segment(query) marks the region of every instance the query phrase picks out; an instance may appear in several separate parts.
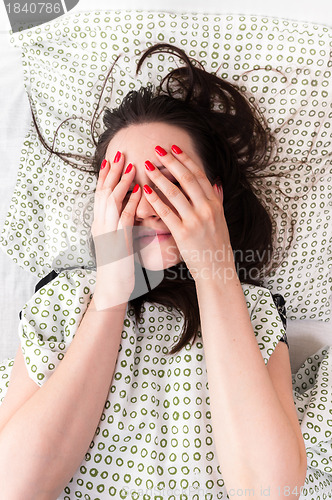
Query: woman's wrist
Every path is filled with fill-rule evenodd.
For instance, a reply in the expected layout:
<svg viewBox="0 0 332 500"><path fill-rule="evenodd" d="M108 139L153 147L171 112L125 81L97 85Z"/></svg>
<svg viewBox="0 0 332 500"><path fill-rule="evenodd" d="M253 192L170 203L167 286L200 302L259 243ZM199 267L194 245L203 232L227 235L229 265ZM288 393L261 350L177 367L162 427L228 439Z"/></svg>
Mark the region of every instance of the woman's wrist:
<svg viewBox="0 0 332 500"><path fill-rule="evenodd" d="M102 293L95 291L91 302L89 308L90 311L97 312L108 312L117 311L122 312L126 309L129 299L126 293L121 296L120 294L114 295Z"/></svg>
<svg viewBox="0 0 332 500"><path fill-rule="evenodd" d="M235 265L227 265L229 266L220 265L220 263L215 263L214 265L201 269L197 274L195 280L196 288L204 289L213 287L220 290L226 290L235 285L239 285L240 283L236 269Z"/></svg>

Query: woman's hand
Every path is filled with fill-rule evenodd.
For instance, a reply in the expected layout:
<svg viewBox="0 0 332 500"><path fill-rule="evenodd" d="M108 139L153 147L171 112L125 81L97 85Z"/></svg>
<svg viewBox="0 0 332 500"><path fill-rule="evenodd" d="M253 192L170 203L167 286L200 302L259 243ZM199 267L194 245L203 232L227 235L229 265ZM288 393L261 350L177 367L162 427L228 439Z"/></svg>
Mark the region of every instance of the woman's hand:
<svg viewBox="0 0 332 500"><path fill-rule="evenodd" d="M172 152L166 152L161 146L156 146L156 154L162 163L179 182L180 188L170 181L155 167L147 160L146 165L146 170L153 183L161 190L177 211L180 217L158 197L157 193L149 188L150 193L146 192L146 186L144 186L144 195L171 232L183 259L196 283L205 279L224 280L237 276L233 254L230 242L228 229L223 210L223 194L216 185L212 186L205 173L203 167L196 163L176 146L172 146Z"/></svg>
<svg viewBox="0 0 332 500"><path fill-rule="evenodd" d="M132 232L136 210L141 194L138 184L134 189L125 205L124 200L127 194L129 187L135 176L135 167L128 165L123 174L124 162L124 154L117 154L111 166L109 161L103 160L96 188L94 210L94 218L91 230L94 242L97 262L97 275L94 300L98 310L116 306L128 302L135 285L135 271L133 251Z"/></svg>

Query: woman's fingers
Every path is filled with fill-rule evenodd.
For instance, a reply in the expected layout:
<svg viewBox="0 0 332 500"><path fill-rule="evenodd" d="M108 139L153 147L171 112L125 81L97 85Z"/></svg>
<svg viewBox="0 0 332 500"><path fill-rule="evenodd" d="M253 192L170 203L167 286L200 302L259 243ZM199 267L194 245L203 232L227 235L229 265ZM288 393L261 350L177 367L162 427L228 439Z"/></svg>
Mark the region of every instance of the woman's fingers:
<svg viewBox="0 0 332 500"><path fill-rule="evenodd" d="M112 220L112 216L108 208L103 228L100 224L100 231L97 237L99 245L98 246L98 261L100 266L119 261L126 257L130 256L133 252L133 244L132 231L136 210L140 197L140 193L138 183L131 194L127 203L121 213L120 217L117 217L116 228L113 228L114 221Z"/></svg>
<svg viewBox="0 0 332 500"><path fill-rule="evenodd" d="M118 184L122 174L124 165L124 156L119 152L117 152L114 159L112 163L108 162L109 167L107 174L104 179L99 191L100 209L100 214L102 222L106 222L107 213L111 205L112 217L115 225L114 229L116 229L118 220L120 216L121 205L116 199L113 194L114 191Z"/></svg>
<svg viewBox="0 0 332 500"><path fill-rule="evenodd" d="M104 219L105 212L107 205L107 200L109 196L112 192L119 181L121 174L123 170L124 162L124 156L118 151L112 163L108 160L104 159L101 165L99 176L96 188L95 199L95 207L94 211L95 217L98 221L104 222L105 218Z"/></svg>
<svg viewBox="0 0 332 500"><path fill-rule="evenodd" d="M135 175L135 167L130 164L126 168L123 173L121 179L115 187L112 192L109 193L105 200L102 201L106 203L105 214L105 223L110 225L114 224L113 220L118 222L122 214L128 203L126 203L130 197L128 192L131 184L133 183Z"/></svg>
<svg viewBox="0 0 332 500"><path fill-rule="evenodd" d="M110 171L111 167L109 160L104 159L102 163L100 168L99 175L96 187L94 202L94 222L97 223L97 222L102 223L104 222L105 204L105 200L110 192L105 189L105 181Z"/></svg>
<svg viewBox="0 0 332 500"><path fill-rule="evenodd" d="M120 178L123 171L125 158L123 154L119 151L118 151L115 156L113 160L110 164L110 168L108 174L105 179L103 185L103 189L110 189L114 190Z"/></svg>
<svg viewBox="0 0 332 500"><path fill-rule="evenodd" d="M124 158L121 154L114 163L105 162L105 167L101 169L95 196L94 219L91 230L94 240L97 268L97 279L99 294L107 301L107 297L110 297L110 304L115 305L127 301L135 286L135 273L132 240L132 231L137 207L141 194L139 187L134 189L127 202L129 186L134 182L135 170L133 166L124 168ZM119 297L123 297L122 302L113 303L115 297Z"/></svg>
<svg viewBox="0 0 332 500"><path fill-rule="evenodd" d="M127 250L128 254L133 253L133 229L135 217L137 206L141 197L141 193L140 186L136 184L131 194L127 203L123 209L121 215L119 223L119 229L123 229L126 238Z"/></svg>
<svg viewBox="0 0 332 500"><path fill-rule="evenodd" d="M127 194L130 184L133 180L135 173L135 168L124 169L124 156L119 151L115 157L113 162L111 163L105 159L102 163L96 188L94 211L94 226L98 225L103 226L106 222L109 226L109 230L116 230L121 213L124 199Z"/></svg>

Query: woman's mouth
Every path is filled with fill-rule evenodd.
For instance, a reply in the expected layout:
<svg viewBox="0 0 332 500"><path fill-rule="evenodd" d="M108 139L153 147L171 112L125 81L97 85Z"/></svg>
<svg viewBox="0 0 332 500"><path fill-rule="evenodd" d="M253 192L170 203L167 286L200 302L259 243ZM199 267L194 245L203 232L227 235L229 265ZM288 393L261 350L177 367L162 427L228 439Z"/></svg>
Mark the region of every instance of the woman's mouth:
<svg viewBox="0 0 332 500"><path fill-rule="evenodd" d="M163 241L167 239L171 236L171 233L164 233L160 234L156 234L152 236L150 236L148 235L137 238L137 242L138 241L145 246L149 244L154 241L156 242L158 241L159 242Z"/></svg>

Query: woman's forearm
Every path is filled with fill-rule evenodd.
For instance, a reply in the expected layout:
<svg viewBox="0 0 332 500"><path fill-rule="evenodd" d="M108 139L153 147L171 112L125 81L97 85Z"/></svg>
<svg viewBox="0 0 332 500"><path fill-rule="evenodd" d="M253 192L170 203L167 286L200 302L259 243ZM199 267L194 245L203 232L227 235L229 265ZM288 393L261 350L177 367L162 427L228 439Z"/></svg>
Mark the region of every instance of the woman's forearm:
<svg viewBox="0 0 332 500"><path fill-rule="evenodd" d="M78 468L92 440L99 422L111 383L118 353L126 308L126 304L107 310L96 310L94 299L92 299L73 340L63 360L49 379L14 415L1 432L0 437L0 497L9 500L49 500L56 499Z"/></svg>
<svg viewBox="0 0 332 500"><path fill-rule="evenodd" d="M212 281L206 280L197 285L197 292L200 311L203 344L206 361L210 397L211 413L217 452L227 491L255 491L255 498L262 498L270 488L271 499L277 498L278 485L282 491L282 484L295 487L301 475L302 464L298 439L274 389L254 334L241 284L236 276L221 286Z"/></svg>

